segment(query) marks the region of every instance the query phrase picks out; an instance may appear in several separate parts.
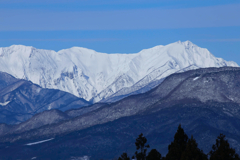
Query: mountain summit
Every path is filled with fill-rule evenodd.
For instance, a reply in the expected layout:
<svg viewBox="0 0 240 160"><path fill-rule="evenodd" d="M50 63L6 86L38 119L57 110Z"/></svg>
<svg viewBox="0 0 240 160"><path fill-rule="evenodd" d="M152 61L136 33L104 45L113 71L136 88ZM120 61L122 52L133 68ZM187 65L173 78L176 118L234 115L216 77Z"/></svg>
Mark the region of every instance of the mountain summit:
<svg viewBox="0 0 240 160"><path fill-rule="evenodd" d="M79 97L95 102L110 98L110 97L130 94L155 82L158 84L160 80L173 73L199 68L214 67L220 67L227 66L238 67L237 63L225 61L221 58L217 58L211 54L208 50L197 46L189 41L181 42L180 41L164 46L160 45L149 49L144 49L138 53L130 54L112 54L100 53L89 49L78 47L73 47L69 49L64 49L57 52L50 50L37 49L32 47L20 45L13 45L9 47L0 48L0 71L6 72L18 78L29 80L45 88L50 88L59 89L73 94ZM151 88L157 85L153 85Z"/></svg>

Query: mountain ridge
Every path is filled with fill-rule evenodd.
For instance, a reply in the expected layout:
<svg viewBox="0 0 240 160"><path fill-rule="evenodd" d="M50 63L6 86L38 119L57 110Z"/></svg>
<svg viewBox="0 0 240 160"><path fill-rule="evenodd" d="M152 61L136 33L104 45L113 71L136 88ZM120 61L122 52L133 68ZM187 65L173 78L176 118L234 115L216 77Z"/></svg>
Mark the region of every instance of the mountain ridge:
<svg viewBox="0 0 240 160"><path fill-rule="evenodd" d="M38 49L21 45L15 45L8 47L0 48L0 71L6 72L18 78L29 80L39 85L44 88L48 88L57 89L68 92L86 100L90 100L93 102L97 102L102 100L106 100L118 92L118 96L128 95L146 86L150 83L166 77L171 74L180 71L185 68L185 70L210 67L219 67L228 66L239 67L235 62L229 62L222 59L214 57L208 50L197 46L189 41L183 42L178 41L164 46L160 45L148 49L144 49L137 53L125 54L110 54L97 52L93 50L81 47L74 47L58 51ZM122 90L123 88L127 88L127 90Z"/></svg>
<svg viewBox="0 0 240 160"><path fill-rule="evenodd" d="M5 72L0 72L0 123L14 124L22 122L28 119L33 115L40 112L47 110L54 109L58 109L63 111L74 108L77 108L92 104L85 100L75 96L69 93L54 89L50 89L42 88L38 85L35 84L30 81L25 80L21 79L17 79Z"/></svg>
<svg viewBox="0 0 240 160"><path fill-rule="evenodd" d="M151 90L142 94L134 95L125 98L117 102L106 104L93 104L93 105L63 112L54 110L47 111L37 114L27 121L13 126L0 124L0 146L1 152L0 157L18 157L10 153L15 149L19 156L25 159L31 158L27 150L31 151L32 157L36 156L45 159L52 157L69 157L75 155L80 157L87 155L94 159L104 158L109 159L115 158L127 150L129 154L133 154L135 149L134 141L139 133L143 133L147 137L151 147L158 149L161 153L166 154L168 145L172 140L178 125L181 124L188 135L193 135L196 139L200 147L206 153L210 151L211 147L219 133L225 134L238 153L240 152L239 137L240 129L240 102L238 97L240 96L240 67L223 67L219 68L203 68L170 75L159 85ZM52 139L51 141L30 147L26 146L26 144L38 141L42 141L47 139ZM45 119L46 115L51 118ZM225 98L230 96L232 98Z"/></svg>
<svg viewBox="0 0 240 160"><path fill-rule="evenodd" d="M39 130L32 131L31 134L34 135L38 132L45 136L50 135L55 135L72 132L72 131L84 129L96 125L101 124L121 118L144 113L145 114L147 113L146 110L149 112L156 112L164 108L185 102L196 102L206 103L210 100L215 101L221 103L235 103L240 106L240 101L235 98L240 96L240 92L234 90L240 86L234 86L239 82L240 68L228 67L223 67L221 68L210 68L194 70L189 71L182 73L176 73L167 77L160 85L149 91L145 93L137 95L133 95L125 98L117 102L109 104L93 104L92 106L88 107L81 108L73 111L76 115L70 113L71 111L66 112L67 115L73 117L73 119L67 120L58 124L51 126L47 126L44 128L39 128ZM215 84L208 84L203 81L205 81L204 76L208 78L215 77L220 77L221 79ZM202 89L199 90L199 94L194 94L190 91L194 88L203 85ZM236 100L226 99L225 97L231 91L232 98ZM200 75L204 78L199 78L199 82L193 79L197 76L195 75ZM182 94L179 98L173 95L177 95ZM30 136L30 132L24 136ZM190 89L186 86L191 86ZM233 83L235 85L230 85ZM239 114L235 113L231 113L234 114Z"/></svg>

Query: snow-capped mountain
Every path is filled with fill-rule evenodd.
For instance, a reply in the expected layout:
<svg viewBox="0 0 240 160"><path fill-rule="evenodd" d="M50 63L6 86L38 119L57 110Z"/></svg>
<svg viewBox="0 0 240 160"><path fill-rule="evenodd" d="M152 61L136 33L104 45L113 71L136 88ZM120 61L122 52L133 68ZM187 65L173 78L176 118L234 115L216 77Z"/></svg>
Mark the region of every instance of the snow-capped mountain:
<svg viewBox="0 0 240 160"><path fill-rule="evenodd" d="M100 53L89 49L78 47L74 47L56 52L51 50L36 49L36 48L20 45L13 45L9 47L0 48L0 71L6 72L18 78L29 80L45 88L50 88L59 89L73 94L79 97L96 102L107 98L114 95L117 91L119 96L121 95L133 92L144 87L152 82L157 81L173 73L192 69L210 67L217 67L228 66L239 67L235 62L228 62L220 58L214 57L207 49L201 48L193 44L189 41L183 42L179 41L165 46L160 45L149 49L145 49L136 54L112 54Z"/></svg>
<svg viewBox="0 0 240 160"><path fill-rule="evenodd" d="M0 159L32 159L32 157L37 157L37 159L71 159L72 155L80 157L87 155L93 159L114 159L117 155L121 155L126 149L130 150L130 156L135 148L134 141L139 133L144 133L148 139L148 143L160 149L163 154L167 154L168 146L171 142L179 124L185 127L187 135L194 135L199 143L199 148L202 148L206 154L211 150L211 146L215 143L215 139L220 133L224 133L228 138L236 152L240 153L240 94L240 67L222 67L220 68L205 68L173 74L165 78L163 82L155 88L148 92L134 96L130 96L115 103L108 104L96 103L90 106L64 112L57 110L48 110L35 115L25 122L15 125L0 124L0 146L1 150ZM32 148L28 146L38 144ZM15 154L11 154L13 150Z"/></svg>

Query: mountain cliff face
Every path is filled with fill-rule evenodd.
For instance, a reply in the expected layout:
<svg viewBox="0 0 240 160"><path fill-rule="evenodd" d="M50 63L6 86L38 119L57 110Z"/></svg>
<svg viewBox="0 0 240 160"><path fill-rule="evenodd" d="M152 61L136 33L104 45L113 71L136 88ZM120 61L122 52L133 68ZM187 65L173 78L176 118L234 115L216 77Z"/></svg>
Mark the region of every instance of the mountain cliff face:
<svg viewBox="0 0 240 160"><path fill-rule="evenodd" d="M14 77L6 73L0 72L0 123L4 123L13 124L25 121L31 117L35 114L47 110L54 109L58 109L63 111L84 106L91 104L90 103L69 93L58 90L52 89L45 89L29 81L14 78Z"/></svg>
<svg viewBox="0 0 240 160"><path fill-rule="evenodd" d="M107 101L108 98L112 99L117 96L118 98L135 93L142 93L137 91L145 87L143 92L148 90L160 83L160 80L173 73L192 69L209 67L238 66L235 62L228 62L220 58L215 57L206 49L201 48L188 41L184 42L178 42L163 46L158 46L148 49L143 50L138 53L132 54L111 54L99 53L89 49L77 47L61 50L57 52L49 50L36 49L36 48L18 45L9 46L11 47L0 48L0 70L8 73L18 78L32 81L34 83L39 85L44 88L48 88L57 89L71 93L81 98L95 102L101 101ZM156 85L148 85L154 83Z"/></svg>
<svg viewBox="0 0 240 160"><path fill-rule="evenodd" d="M11 157L10 151L15 150L21 158L28 159L37 156L46 159L57 154L59 157L69 158L69 155L81 157L87 155L94 159L105 158L111 159L117 157L128 148L127 152L133 154L135 149L134 142L137 136L142 132L146 136L151 147L156 148L164 155L166 153L168 144L172 141L175 132L180 122L190 137L191 133L196 139L200 147L207 153L210 149L216 138L220 133L224 133L227 137L234 148L240 153L240 140L239 136L240 132L240 103L239 98L240 92L240 68L228 67L210 68L193 70L168 76L160 85L146 93L130 96L112 104L95 104L91 106L64 112L46 111L33 117L26 122L14 126L0 125L0 139L2 152L0 156ZM45 139L52 139L51 141L37 145L33 147L25 146L25 144ZM40 117L46 117L51 117L49 125L46 125L48 120ZM27 130L26 126L32 126Z"/></svg>

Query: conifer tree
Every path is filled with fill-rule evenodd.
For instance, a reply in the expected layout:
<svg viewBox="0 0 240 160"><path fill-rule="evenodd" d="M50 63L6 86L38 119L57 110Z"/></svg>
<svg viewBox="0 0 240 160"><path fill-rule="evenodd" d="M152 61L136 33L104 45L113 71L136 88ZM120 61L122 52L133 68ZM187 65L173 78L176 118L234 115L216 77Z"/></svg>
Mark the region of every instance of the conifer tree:
<svg viewBox="0 0 240 160"><path fill-rule="evenodd" d="M162 159L161 155L156 149L152 149L149 153L147 157L146 156L146 160L161 160Z"/></svg>
<svg viewBox="0 0 240 160"><path fill-rule="evenodd" d="M174 141L172 142L171 143L168 147L168 152L166 156L166 160L180 160L182 155L185 150L187 145L188 137L185 133L183 129L180 124L178 127L178 129L174 137Z"/></svg>
<svg viewBox="0 0 240 160"><path fill-rule="evenodd" d="M197 145L195 138L194 140L193 136L191 136L191 140L190 138L187 143L186 148L181 157L181 160L207 160L207 155L204 154L203 151L198 148L198 143Z"/></svg>
<svg viewBox="0 0 240 160"><path fill-rule="evenodd" d="M210 160L240 160L239 155L234 152L236 151L232 148L230 146L228 142L225 138L225 135L221 134L217 137L216 142L217 143L212 146L212 149L209 154L210 156Z"/></svg>
<svg viewBox="0 0 240 160"><path fill-rule="evenodd" d="M124 153L121 155L122 156L117 159L119 160L130 160L130 159L127 154L128 153Z"/></svg>
<svg viewBox="0 0 240 160"><path fill-rule="evenodd" d="M147 147L148 148L151 146L147 145L146 144L147 140L143 135L142 133L141 133L136 140L135 144L136 146L137 151L135 152L135 153L137 160L145 160L146 158ZM138 151L139 149L140 151L139 153Z"/></svg>

